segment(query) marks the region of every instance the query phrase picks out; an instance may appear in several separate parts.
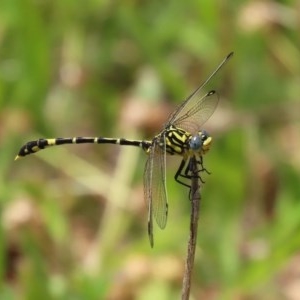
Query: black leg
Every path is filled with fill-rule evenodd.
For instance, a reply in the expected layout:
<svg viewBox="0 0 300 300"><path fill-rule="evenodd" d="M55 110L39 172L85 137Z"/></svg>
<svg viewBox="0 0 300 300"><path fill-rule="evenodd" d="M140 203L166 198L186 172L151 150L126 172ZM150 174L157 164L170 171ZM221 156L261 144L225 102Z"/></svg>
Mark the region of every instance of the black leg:
<svg viewBox="0 0 300 300"><path fill-rule="evenodd" d="M191 175L191 161L189 158L188 162L184 159L183 159L175 175L175 180L179 183L189 188L191 187L190 185L180 180L179 177L190 179L194 176ZM203 165L203 159L201 155L198 161L197 159L197 164L201 167L197 171L198 176L197 177L202 183L206 183L205 182L201 177L199 174L201 173L199 172L206 172L207 174L211 174Z"/></svg>
<svg viewBox="0 0 300 300"><path fill-rule="evenodd" d="M210 173L203 165L203 158L201 155L198 161L197 159L197 164L200 165L201 169L198 170L197 173L204 172L205 172L209 175L211 175L211 171Z"/></svg>
<svg viewBox="0 0 300 300"><path fill-rule="evenodd" d="M184 182L179 180L179 177L188 178L185 175L187 168L188 170L189 164L189 162L184 172L184 174L182 174L182 172L186 163L186 160L184 159L183 158L178 169L176 173L174 179L175 177L175 181L182 185L186 186L186 187L190 188L190 185L189 185Z"/></svg>

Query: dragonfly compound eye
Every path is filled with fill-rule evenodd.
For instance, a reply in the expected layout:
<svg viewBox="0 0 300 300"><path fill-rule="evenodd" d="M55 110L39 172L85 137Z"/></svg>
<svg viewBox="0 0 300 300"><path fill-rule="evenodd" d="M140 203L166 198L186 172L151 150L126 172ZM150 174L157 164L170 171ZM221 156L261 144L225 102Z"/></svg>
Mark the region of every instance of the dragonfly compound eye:
<svg viewBox="0 0 300 300"><path fill-rule="evenodd" d="M197 135L192 137L189 143L191 149L195 151L199 150L200 149L201 149L203 142L203 141L199 135Z"/></svg>

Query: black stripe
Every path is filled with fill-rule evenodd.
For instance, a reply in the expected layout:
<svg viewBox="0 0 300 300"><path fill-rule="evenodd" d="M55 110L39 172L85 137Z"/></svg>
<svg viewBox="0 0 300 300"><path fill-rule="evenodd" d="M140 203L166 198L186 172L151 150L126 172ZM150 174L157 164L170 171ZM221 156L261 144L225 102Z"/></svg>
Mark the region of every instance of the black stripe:
<svg viewBox="0 0 300 300"><path fill-rule="evenodd" d="M119 139L110 138L98 137L97 139L97 143L100 144L117 144L118 140Z"/></svg>
<svg viewBox="0 0 300 300"><path fill-rule="evenodd" d="M70 144L72 144L73 138L56 138L55 141L55 145ZM49 143L48 145L50 146Z"/></svg>
<svg viewBox="0 0 300 300"><path fill-rule="evenodd" d="M75 144L91 143L94 143L95 138L89 137L75 137L77 138L71 138L71 143L74 143L72 142L73 140L74 139L75 139Z"/></svg>
<svg viewBox="0 0 300 300"><path fill-rule="evenodd" d="M136 140L126 140L128 139L121 138L120 141L120 145L128 145L137 146L141 147L142 145L142 141Z"/></svg>

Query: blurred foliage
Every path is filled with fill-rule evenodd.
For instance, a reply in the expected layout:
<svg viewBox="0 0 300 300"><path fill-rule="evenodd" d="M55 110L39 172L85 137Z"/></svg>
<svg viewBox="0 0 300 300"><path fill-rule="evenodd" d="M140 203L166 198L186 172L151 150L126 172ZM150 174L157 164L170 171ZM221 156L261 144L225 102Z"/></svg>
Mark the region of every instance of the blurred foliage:
<svg viewBox="0 0 300 300"><path fill-rule="evenodd" d="M93 135L133 138L152 138L161 128L169 113L198 85L206 78L226 54L234 50L235 56L218 75L217 82L222 98L214 115L205 126L214 137L214 144L210 153L204 158L206 167L212 172L202 189L202 201L197 254L192 287L192 299L300 299L300 293L300 153L300 101L299 4L298 0L266 1L97 1L1 0L0 5L0 169L1 183L0 272L1 276L0 299L179 299L189 225L190 204L187 190L172 180L181 159L172 157L168 162L168 185L170 211L167 229L161 231L155 228L155 248L150 250L146 230L147 214L143 199L142 175L146 156L138 149L114 146L76 146L54 148L15 162L14 157L23 142L41 137Z"/></svg>

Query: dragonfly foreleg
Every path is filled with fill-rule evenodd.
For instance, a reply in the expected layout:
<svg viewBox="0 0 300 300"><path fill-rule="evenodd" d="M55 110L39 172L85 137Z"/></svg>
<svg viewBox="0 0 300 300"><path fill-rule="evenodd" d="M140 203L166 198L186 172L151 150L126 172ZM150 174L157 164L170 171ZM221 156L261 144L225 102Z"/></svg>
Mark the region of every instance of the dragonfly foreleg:
<svg viewBox="0 0 300 300"><path fill-rule="evenodd" d="M210 172L204 167L203 162L203 158L201 155L200 157L197 161L196 160L197 164L202 168L198 170L197 173L204 172L205 172L209 175L211 175L211 172Z"/></svg>

